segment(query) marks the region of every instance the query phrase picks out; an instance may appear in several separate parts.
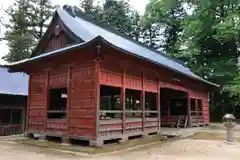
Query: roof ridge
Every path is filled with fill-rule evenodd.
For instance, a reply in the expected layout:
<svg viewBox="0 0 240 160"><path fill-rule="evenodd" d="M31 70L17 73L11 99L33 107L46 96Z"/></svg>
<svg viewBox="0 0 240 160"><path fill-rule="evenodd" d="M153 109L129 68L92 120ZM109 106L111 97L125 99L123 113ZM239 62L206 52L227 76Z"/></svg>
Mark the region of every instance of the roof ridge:
<svg viewBox="0 0 240 160"><path fill-rule="evenodd" d="M83 19L93 24L98 26L99 27L115 34L132 42L139 45L156 53L157 54L161 55L171 60L172 60L177 63L182 65L187 68L188 68L184 63L183 61L179 60L173 58L168 56L162 52L155 49L141 42L134 40L133 38L126 34L116 29L110 25L105 23L102 23L98 21L89 15L85 13L79 8L76 6L64 5L63 8L65 11L73 17L75 18L76 17Z"/></svg>

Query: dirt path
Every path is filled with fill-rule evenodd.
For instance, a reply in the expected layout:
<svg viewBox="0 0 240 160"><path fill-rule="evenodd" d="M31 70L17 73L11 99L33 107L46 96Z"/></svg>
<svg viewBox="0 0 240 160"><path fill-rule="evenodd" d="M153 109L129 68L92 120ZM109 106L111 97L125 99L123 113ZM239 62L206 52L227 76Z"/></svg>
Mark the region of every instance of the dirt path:
<svg viewBox="0 0 240 160"><path fill-rule="evenodd" d="M56 152L51 151L44 149L34 148L36 147L23 146L18 144L14 144L3 142L0 143L0 159L15 160L73 160L77 160L81 159L86 160L118 160L122 159L127 160L134 160L132 159L145 160L147 159L152 160L160 159L169 160L216 160L240 160L240 153L239 155L240 148L240 144L234 145L227 145L220 141L198 140L183 139L166 144L162 147L155 146L152 148L143 149L136 151L130 151L122 153L117 153L106 156L82 157Z"/></svg>

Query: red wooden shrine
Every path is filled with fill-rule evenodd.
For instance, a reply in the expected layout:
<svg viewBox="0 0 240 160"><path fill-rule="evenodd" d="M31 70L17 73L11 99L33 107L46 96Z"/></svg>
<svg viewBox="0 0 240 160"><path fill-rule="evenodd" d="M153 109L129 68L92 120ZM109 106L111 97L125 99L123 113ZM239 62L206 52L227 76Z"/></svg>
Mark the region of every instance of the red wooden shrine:
<svg viewBox="0 0 240 160"><path fill-rule="evenodd" d="M68 138L89 140L91 145L102 145L104 140L120 138L125 139L131 136L161 132L161 126L168 125L173 125L180 126L180 117L185 117L184 123L189 127L204 125L209 123L209 115L208 94L212 86L170 70L145 59L138 58L129 54L122 53L123 51L111 46L98 37L93 40L78 46L69 45L77 43L71 35L68 28L64 25L56 12L52 22L42 40L39 44L33 57L26 61L10 65L12 72L25 71L29 76L28 118L28 133L38 133L44 136L48 135ZM52 104L58 100L51 100L51 96L55 89L62 89L62 98L66 97L66 101L62 99L66 104L66 108L58 110L48 108ZM180 99L184 99L184 106L186 111L183 116L181 113L174 115L171 111L171 105L179 106L171 99ZM178 109L172 108L176 114ZM105 96L106 103L102 102ZM107 98L112 96L120 98ZM106 109L103 105L111 107ZM64 47L63 51L58 49ZM161 103L163 98L165 103ZM160 95L163 93L167 96Z"/></svg>

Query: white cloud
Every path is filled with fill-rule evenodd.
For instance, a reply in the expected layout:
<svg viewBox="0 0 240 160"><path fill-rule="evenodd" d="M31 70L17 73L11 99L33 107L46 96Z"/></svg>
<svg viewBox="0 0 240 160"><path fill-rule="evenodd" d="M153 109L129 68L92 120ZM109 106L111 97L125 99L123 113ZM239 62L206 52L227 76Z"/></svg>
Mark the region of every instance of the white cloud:
<svg viewBox="0 0 240 160"><path fill-rule="evenodd" d="M149 0L130 0L130 4L141 13L143 13L146 5L147 4ZM71 5L79 5L79 1L81 0L52 0L53 4L60 5L68 4ZM0 56L0 64L4 63L4 60L1 59L2 56L6 55L8 51L8 46L7 48L6 42L0 42L0 49L1 47ZM4 1L0 1L0 7L4 9L5 9L12 4L13 4L14 0L2 0ZM0 37L2 37L5 31L5 30L2 26L0 29ZM4 13L4 12L1 8L0 10L0 17L3 17ZM100 0L100 2L104 2L106 0Z"/></svg>

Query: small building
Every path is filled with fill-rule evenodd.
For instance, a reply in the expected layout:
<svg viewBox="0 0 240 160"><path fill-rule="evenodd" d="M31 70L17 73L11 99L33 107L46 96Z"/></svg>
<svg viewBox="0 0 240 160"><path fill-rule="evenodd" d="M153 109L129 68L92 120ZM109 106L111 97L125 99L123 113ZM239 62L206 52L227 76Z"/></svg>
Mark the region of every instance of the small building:
<svg viewBox="0 0 240 160"><path fill-rule="evenodd" d="M0 74L1 78L0 83L0 136L5 136L15 134L19 134L24 132L25 126L27 102L28 86L28 75L27 75L23 73L9 73L7 68L0 66Z"/></svg>
<svg viewBox="0 0 240 160"><path fill-rule="evenodd" d="M28 114L28 133L39 133L43 139L46 136L56 136L61 137L65 140L70 138L90 141L90 145L97 146L103 145L103 141L113 139L126 139L131 136L144 135L161 132L161 126L168 125L173 125L179 127L191 127L209 124L209 114L208 95L212 87L217 87L217 85L207 81L191 72L190 69L179 62L166 56L162 53L136 42L130 38L115 31L107 26L100 25L78 10L70 6L66 5L57 9L49 26L44 36L39 43L31 58L10 65L10 72L25 72L30 76L29 81Z"/></svg>

